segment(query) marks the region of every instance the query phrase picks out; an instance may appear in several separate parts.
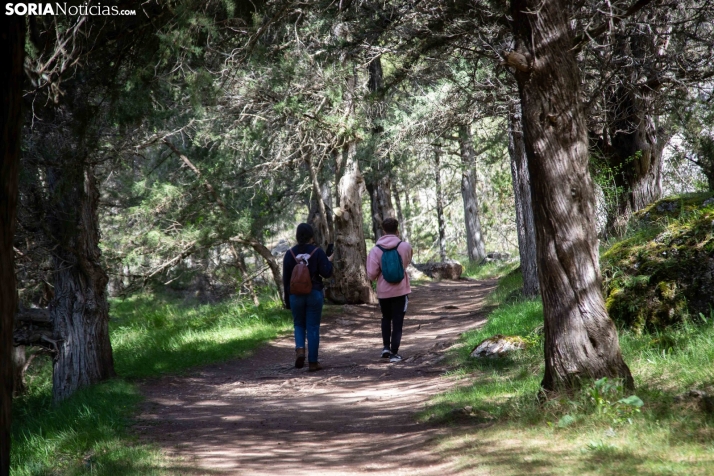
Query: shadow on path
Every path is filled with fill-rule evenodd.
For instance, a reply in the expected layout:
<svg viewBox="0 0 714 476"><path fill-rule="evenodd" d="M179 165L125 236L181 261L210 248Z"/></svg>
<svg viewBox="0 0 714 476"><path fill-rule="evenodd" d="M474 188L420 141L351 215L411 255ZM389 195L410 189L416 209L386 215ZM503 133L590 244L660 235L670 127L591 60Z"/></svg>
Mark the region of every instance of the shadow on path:
<svg viewBox="0 0 714 476"><path fill-rule="evenodd" d="M142 438L158 444L185 466L178 474L290 475L317 474L344 475L378 473L408 476L454 474L459 470L431 450L428 443L448 431L417 422L414 416L429 398L455 385L457 381L444 376L443 351L456 342L462 332L485 323L484 298L496 286L496 280L431 283L414 289L405 321L403 342L400 351L406 361L393 365L379 357L381 349L380 316L378 306L326 306L322 324L320 358L325 370L313 373L293 368L294 344L291 337L282 338L257 350L248 358L205 367L187 375L161 378L145 382L141 387L146 399L135 428Z"/></svg>

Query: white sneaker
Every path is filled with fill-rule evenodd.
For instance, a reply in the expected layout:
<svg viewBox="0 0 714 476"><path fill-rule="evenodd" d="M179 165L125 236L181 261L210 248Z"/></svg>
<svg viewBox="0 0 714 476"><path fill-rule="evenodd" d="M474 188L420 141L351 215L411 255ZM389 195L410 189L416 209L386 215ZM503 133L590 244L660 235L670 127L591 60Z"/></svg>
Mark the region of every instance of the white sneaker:
<svg viewBox="0 0 714 476"><path fill-rule="evenodd" d="M403 360L401 356L397 354L391 354L390 359L390 363L393 363L400 362Z"/></svg>
<svg viewBox="0 0 714 476"><path fill-rule="evenodd" d="M381 358L390 358L391 354L390 350L388 348L384 348L382 352L381 353Z"/></svg>

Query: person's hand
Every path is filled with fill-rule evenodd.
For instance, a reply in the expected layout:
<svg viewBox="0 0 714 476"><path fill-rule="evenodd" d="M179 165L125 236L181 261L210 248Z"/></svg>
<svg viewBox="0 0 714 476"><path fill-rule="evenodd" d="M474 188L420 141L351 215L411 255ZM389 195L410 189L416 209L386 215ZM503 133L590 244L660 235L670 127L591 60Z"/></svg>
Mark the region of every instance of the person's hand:
<svg viewBox="0 0 714 476"><path fill-rule="evenodd" d="M332 262L335 255L333 254L327 257L328 261Z"/></svg>

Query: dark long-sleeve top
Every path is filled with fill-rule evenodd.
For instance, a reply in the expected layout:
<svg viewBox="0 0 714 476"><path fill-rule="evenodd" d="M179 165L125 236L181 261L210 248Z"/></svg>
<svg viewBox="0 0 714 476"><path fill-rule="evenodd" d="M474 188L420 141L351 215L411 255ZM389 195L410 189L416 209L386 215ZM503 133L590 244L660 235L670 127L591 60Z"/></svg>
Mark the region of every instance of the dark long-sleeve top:
<svg viewBox="0 0 714 476"><path fill-rule="evenodd" d="M324 251L315 245L309 244L302 245L298 244L291 249L296 256L300 254L309 254L316 250L312 256L308 259L308 267L311 277L313 290L321 290L324 288L322 278L328 278L332 276L333 268L332 262L329 261ZM283 265L283 276L284 294L287 308L289 308L289 294L290 281L293 269L297 264L289 250L284 256Z"/></svg>

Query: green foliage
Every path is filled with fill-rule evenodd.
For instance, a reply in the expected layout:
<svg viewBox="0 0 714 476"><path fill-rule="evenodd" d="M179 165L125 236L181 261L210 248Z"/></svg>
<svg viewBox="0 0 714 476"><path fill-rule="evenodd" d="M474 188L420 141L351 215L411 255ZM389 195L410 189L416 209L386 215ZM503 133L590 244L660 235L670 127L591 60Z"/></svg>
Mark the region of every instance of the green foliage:
<svg viewBox="0 0 714 476"><path fill-rule="evenodd" d="M52 406L51 362L47 359L31 367L29 377L29 392L13 401L12 460L12 474L18 476L91 474L96 475L153 475L160 476L174 474L157 448L140 442L127 431L141 398L132 380L185 370L196 366L243 356L262 343L279 335L291 327L289 313L273 302L256 307L237 300L212 306L193 306L177 303L165 296L139 295L112 302L110 330L114 351L115 367L120 378L81 390L57 407Z"/></svg>

